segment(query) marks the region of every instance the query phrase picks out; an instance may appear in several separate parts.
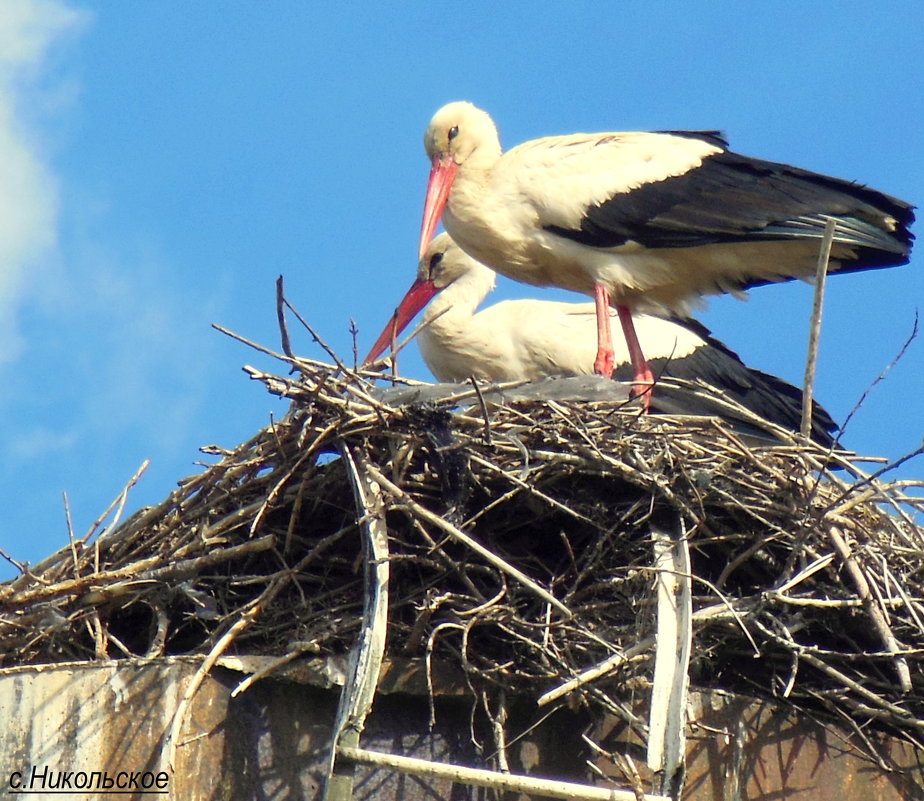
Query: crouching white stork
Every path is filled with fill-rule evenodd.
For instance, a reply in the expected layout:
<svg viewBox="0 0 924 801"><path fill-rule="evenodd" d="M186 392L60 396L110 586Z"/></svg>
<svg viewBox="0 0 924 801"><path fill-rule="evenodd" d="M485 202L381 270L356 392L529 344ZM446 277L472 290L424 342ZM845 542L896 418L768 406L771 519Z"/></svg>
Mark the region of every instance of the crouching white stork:
<svg viewBox="0 0 924 801"><path fill-rule="evenodd" d="M855 183L733 153L719 132L675 131L582 134L555 136L528 141L502 154L496 127L488 114L467 102L453 102L440 109L429 123L424 141L431 168L424 209L420 245L422 256L442 215L446 230L467 253L508 277L533 285L562 287L596 297L597 349L594 370L608 376L614 362L608 305L616 306L633 366L636 394L651 386L652 375L632 324L633 310L689 316L689 302L703 294L740 291L758 285L814 275L821 238L828 218L836 222L830 272L842 272L905 264L911 245L912 206Z"/></svg>
<svg viewBox="0 0 924 801"><path fill-rule="evenodd" d="M435 237L419 263L418 276L366 358L367 364L379 357L425 305L424 326L416 339L429 370L441 381L464 381L471 376L491 382L543 379L548 377L590 375L594 372L595 305L531 300L503 301L476 313L476 309L495 286L495 272L465 254L445 233ZM735 353L710 336L706 327L692 321L674 321L647 315L636 315L635 328L657 374L705 382L765 420L797 432L801 426L802 391L776 377L748 368ZM813 406L813 440L830 447L835 423L820 405ZM619 337L610 343L616 368L614 378L631 379L630 354ZM654 400L658 403L658 389L655 385Z"/></svg>

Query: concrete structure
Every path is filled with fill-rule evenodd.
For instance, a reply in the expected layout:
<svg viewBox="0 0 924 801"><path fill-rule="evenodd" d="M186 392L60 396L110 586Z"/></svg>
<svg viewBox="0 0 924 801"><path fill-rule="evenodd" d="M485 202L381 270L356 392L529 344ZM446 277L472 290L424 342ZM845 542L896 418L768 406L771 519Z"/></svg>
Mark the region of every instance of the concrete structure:
<svg viewBox="0 0 924 801"><path fill-rule="evenodd" d="M230 657L221 661L193 696L176 752L176 774L169 773L163 746L179 702L202 660L196 656L161 659L15 667L0 672L0 791L35 789L73 789L72 794L47 797L109 798L98 792L83 793L88 779L96 792L107 779L136 793L119 798L167 798L185 801L320 798L329 752L329 740L345 666L340 660L300 660L232 697L241 681L273 660L268 657ZM716 693L693 693L688 743L688 769L684 799L695 801L895 801L924 797L924 759L911 746L867 734L883 756L904 773L883 771L874 761L862 758L836 729L792 717L764 702ZM481 765L470 734L470 701L461 682L445 682L436 701L436 725L429 728L430 709L419 664L386 665L376 702L361 741L364 748L463 765ZM589 721L583 714L563 708L534 728L528 727L547 713L528 698L511 704L510 731L530 730L508 746L511 771L579 782L592 782L586 761L592 761L605 773L614 774L614 763L603 754L592 752L581 736L586 732L605 750L630 756L644 778L644 747L617 718ZM354 798L360 801L401 801L484 798L484 790L357 765Z"/></svg>

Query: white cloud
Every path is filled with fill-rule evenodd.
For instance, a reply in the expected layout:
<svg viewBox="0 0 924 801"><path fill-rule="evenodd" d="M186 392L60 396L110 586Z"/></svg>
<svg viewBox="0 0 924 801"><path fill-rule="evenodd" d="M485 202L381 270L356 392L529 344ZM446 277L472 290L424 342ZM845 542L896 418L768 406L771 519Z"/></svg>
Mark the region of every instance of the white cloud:
<svg viewBox="0 0 924 801"><path fill-rule="evenodd" d="M59 132L68 128L77 97L75 71L68 46L91 17L61 0L0 0L0 366L12 366L0 388L0 418L19 421L16 426L0 427L0 450L17 465L41 461L53 453L61 462L82 452L111 454L117 448L140 448L144 457L182 447L191 436L196 413L208 393L216 335L207 327L222 293L213 286L207 296L186 287L161 246L159 233L114 225L112 212L120 200L110 195L106 183L56 171L54 155L71 144Z"/></svg>
<svg viewBox="0 0 924 801"><path fill-rule="evenodd" d="M43 458L59 458L63 454L71 451L78 442L78 435L74 432L65 432L40 424L31 425L27 423L23 428L17 430L5 445L5 458L11 458L19 464L37 458L37 454L41 454Z"/></svg>
<svg viewBox="0 0 924 801"><path fill-rule="evenodd" d="M57 46L83 26L88 16L58 0L4 0L0 18L0 176L0 365L14 360L20 350L16 319L23 292L30 280L41 277L44 262L53 257L57 240L58 210L58 187L45 144L48 138L40 127L49 122L38 117L37 111L57 105L61 88L47 77Z"/></svg>

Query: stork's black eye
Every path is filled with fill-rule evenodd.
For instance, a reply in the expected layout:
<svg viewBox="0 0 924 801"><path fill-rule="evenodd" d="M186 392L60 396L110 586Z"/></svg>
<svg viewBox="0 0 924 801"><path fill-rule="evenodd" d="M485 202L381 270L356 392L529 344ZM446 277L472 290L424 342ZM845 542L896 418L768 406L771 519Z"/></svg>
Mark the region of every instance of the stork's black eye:
<svg viewBox="0 0 924 801"><path fill-rule="evenodd" d="M433 271L438 267L442 260L444 255L442 252L437 252L432 255L429 264L429 270L432 276Z"/></svg>
<svg viewBox="0 0 924 801"><path fill-rule="evenodd" d="M458 126L452 126L448 132L448 141L452 142L451 141L458 136L459 130Z"/></svg>

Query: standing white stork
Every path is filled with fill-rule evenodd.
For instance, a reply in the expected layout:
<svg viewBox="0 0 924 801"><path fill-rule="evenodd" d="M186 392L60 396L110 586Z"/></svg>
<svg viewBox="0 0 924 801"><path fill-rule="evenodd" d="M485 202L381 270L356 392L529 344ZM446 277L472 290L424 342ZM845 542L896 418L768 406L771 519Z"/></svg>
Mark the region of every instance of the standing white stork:
<svg viewBox="0 0 924 801"><path fill-rule="evenodd" d="M503 301L476 313L477 308L495 286L495 272L464 253L446 233L433 239L418 265L418 276L366 358L366 364L379 357L425 305L424 326L416 338L424 359L431 372L441 381L463 381L471 377L493 382L542 379L551 377L589 375L594 372L595 304L520 300ZM636 315L635 324L641 342L659 374L687 380L701 380L764 419L796 432L800 429L802 392L779 378L748 368L735 353L711 336L705 327L692 321L673 321L649 315ZM823 407L816 404L813 409L813 440L830 447L835 424ZM620 340L611 342L616 366L614 377L623 380L631 379L630 353ZM658 403L658 389L655 385L654 400Z"/></svg>
<svg viewBox="0 0 924 801"><path fill-rule="evenodd" d="M467 253L509 278L540 286L556 286L594 296L597 314L596 372L609 376L613 363L608 305L616 308L629 349L637 394L651 385L652 375L634 331L632 311L650 311L689 316L689 302L703 294L729 292L815 274L821 236L829 217L836 222L830 272L842 272L904 264L911 248L912 206L855 183L733 153L718 131L679 131L577 134L530 140L502 154L497 129L487 113L466 102L453 102L438 110L425 132L424 145L432 165L423 214L420 248L422 256L442 215L446 230Z"/></svg>

